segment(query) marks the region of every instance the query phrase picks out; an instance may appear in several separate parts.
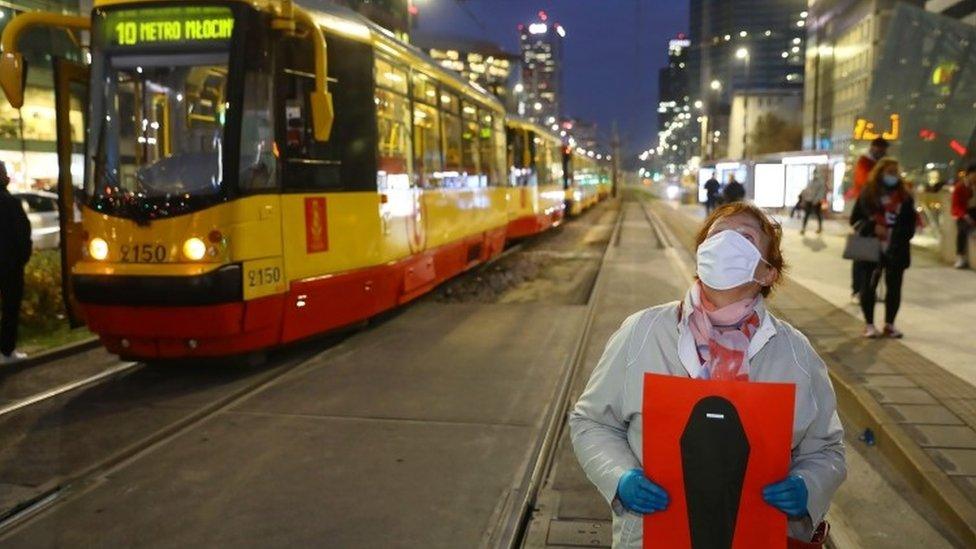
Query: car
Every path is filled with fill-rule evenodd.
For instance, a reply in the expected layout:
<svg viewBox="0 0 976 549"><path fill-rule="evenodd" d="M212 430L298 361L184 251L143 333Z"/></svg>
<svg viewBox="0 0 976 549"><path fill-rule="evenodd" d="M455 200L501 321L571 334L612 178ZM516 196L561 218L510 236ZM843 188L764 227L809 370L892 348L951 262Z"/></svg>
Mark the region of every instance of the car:
<svg viewBox="0 0 976 549"><path fill-rule="evenodd" d="M15 197L20 199L31 223L33 245L35 249L42 249L57 248L60 244L60 229L58 205L58 196L54 193L43 191L12 192Z"/></svg>

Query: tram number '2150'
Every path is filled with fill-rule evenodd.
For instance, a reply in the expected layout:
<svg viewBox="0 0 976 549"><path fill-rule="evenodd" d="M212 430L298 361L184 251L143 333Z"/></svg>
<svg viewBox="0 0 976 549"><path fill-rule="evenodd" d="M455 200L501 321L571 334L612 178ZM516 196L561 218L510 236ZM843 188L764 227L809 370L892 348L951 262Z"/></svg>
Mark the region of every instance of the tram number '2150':
<svg viewBox="0 0 976 549"><path fill-rule="evenodd" d="M262 286L268 284L276 284L281 281L281 269L278 267L265 267L265 268L250 270L247 273L249 287L253 287Z"/></svg>
<svg viewBox="0 0 976 549"><path fill-rule="evenodd" d="M167 250L165 246L157 244L136 244L134 245L122 245L120 249L122 262L133 263L161 263L166 261L167 257Z"/></svg>

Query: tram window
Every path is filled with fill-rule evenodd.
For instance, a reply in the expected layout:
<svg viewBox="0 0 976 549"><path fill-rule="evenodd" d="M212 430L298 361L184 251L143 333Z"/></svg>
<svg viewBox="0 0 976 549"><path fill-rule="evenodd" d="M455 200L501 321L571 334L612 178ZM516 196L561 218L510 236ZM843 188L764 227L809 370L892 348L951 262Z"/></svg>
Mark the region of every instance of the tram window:
<svg viewBox="0 0 976 549"><path fill-rule="evenodd" d="M506 144L506 136L505 125L503 117L495 115L493 121L493 128L492 137L493 149L492 162L497 175L494 183L497 187L506 185L505 177L507 169Z"/></svg>
<svg viewBox="0 0 976 549"><path fill-rule="evenodd" d="M413 171L412 160L411 117L410 102L406 96L383 89L376 88L377 124L379 135L378 147L379 151L377 182L380 190L410 187Z"/></svg>
<svg viewBox="0 0 976 549"><path fill-rule="evenodd" d="M462 145L461 136L462 130L460 117L447 113L442 113L444 148L444 157L445 171L458 173L462 171Z"/></svg>
<svg viewBox="0 0 976 549"><path fill-rule="evenodd" d="M437 88L435 82L428 76L422 73L415 72L412 76L412 82L413 86L412 95L415 101L423 102L429 105L437 105Z"/></svg>
<svg viewBox="0 0 976 549"><path fill-rule="evenodd" d="M277 184L274 140L272 59L267 35L262 33L253 33L247 45L246 57L248 66L244 81L244 91L241 127L239 169L239 190L244 193L276 190Z"/></svg>
<svg viewBox="0 0 976 549"><path fill-rule="evenodd" d="M484 182L479 149L479 141L480 127L478 119L477 108L465 101L462 108L463 129L462 134L462 167L467 176L466 187L479 187L484 186Z"/></svg>
<svg viewBox="0 0 976 549"><path fill-rule="evenodd" d="M276 141L280 149L282 188L293 191L332 191L375 190L376 174L376 122L373 95L372 50L370 46L334 35L327 35L329 90L332 94L335 116L331 135L328 142L315 141L311 121L309 95L315 86L313 46L311 40L298 38L278 41L278 78L276 86Z"/></svg>
<svg viewBox="0 0 976 549"><path fill-rule="evenodd" d="M443 165L441 154L441 133L439 112L435 107L414 102L413 122L414 126L414 165L419 176L419 184L424 187L433 187L439 185L439 181L442 177Z"/></svg>
<svg viewBox="0 0 976 549"><path fill-rule="evenodd" d="M494 139L493 116L486 111L480 110L478 116L480 122L478 139L479 143L479 153L481 161L482 172L486 177L486 181L487 185L491 186L499 184L499 176L494 154Z"/></svg>
<svg viewBox="0 0 976 549"><path fill-rule="evenodd" d="M519 128L508 128L507 133L508 161L507 166L509 170L509 179L508 184L511 186L523 186L524 172L525 132Z"/></svg>
<svg viewBox="0 0 976 549"><path fill-rule="evenodd" d="M537 145L536 150L537 151L536 162L537 175L536 184L541 185L545 184L548 180L549 176L549 165L548 161L549 157L550 146L549 142L536 136L536 141Z"/></svg>

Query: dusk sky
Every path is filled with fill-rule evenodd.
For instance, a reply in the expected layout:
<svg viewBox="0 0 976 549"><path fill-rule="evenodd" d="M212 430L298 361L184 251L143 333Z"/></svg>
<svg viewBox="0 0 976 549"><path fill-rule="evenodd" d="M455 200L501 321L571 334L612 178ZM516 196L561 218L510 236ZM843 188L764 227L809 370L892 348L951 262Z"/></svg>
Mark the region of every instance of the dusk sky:
<svg viewBox="0 0 976 549"><path fill-rule="evenodd" d="M518 23L533 21L539 10L545 10L552 21L562 24L567 30L564 55L564 114L598 122L603 139L608 142L612 124L616 119L627 153L635 154L649 146L655 137L658 70L666 64L668 40L680 32L687 32L688 2L681 0L468 0L461 6L457 0L415 0L420 10L419 30L426 34L440 34L488 39L514 53L518 52Z"/></svg>

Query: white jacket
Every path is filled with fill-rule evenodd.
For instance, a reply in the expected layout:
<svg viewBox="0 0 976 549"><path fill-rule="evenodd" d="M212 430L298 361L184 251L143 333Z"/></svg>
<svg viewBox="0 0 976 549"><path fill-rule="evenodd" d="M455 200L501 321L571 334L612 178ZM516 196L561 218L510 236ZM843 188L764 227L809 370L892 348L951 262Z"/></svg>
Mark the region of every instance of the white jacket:
<svg viewBox="0 0 976 549"><path fill-rule="evenodd" d="M679 319L679 311L691 311L691 303L686 301L683 307L676 302L644 310L627 318L611 338L584 391L568 418L575 453L587 476L613 509L613 548L642 548L642 517L625 510L616 499L616 488L624 472L642 465L642 398L643 374L651 373L696 377L701 367L686 315ZM809 492L808 506L809 518L789 520L789 536L809 541L814 526L823 520L833 494L846 477L843 431L836 409L836 399L825 365L802 334L788 324L770 315L761 299L756 309L761 318L760 327L749 344L750 382L786 382L796 384L796 395L790 473L803 477Z"/></svg>

